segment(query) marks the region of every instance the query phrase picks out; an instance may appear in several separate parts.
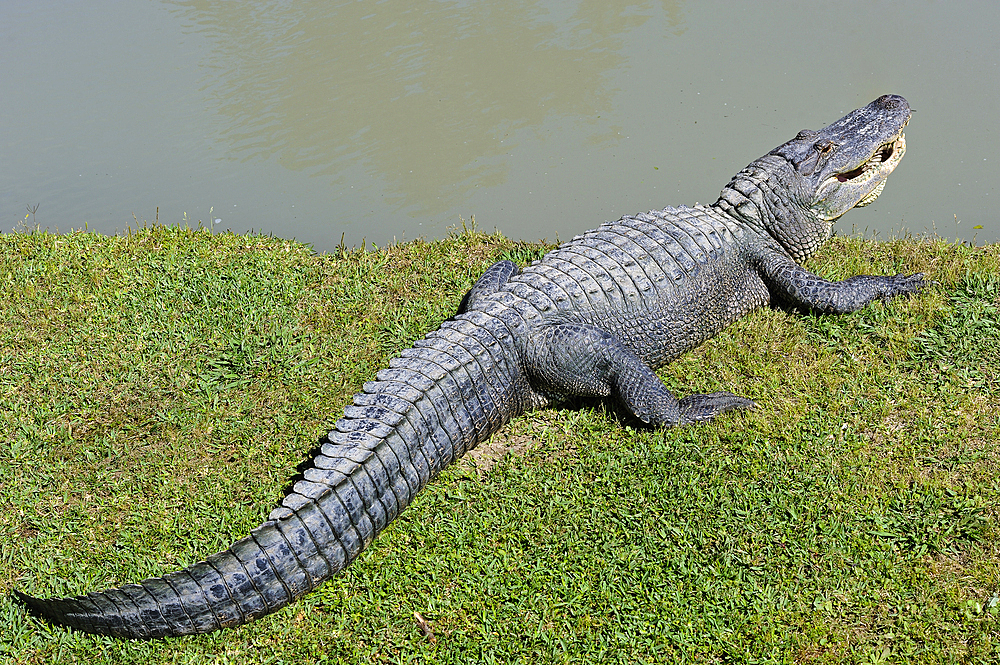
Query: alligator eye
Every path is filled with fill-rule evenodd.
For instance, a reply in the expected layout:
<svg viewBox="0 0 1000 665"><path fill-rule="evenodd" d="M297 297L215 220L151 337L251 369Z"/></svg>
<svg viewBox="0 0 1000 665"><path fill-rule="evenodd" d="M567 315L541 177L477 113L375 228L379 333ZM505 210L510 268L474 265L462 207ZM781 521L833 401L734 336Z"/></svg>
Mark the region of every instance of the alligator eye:
<svg viewBox="0 0 1000 665"><path fill-rule="evenodd" d="M837 144L832 141L827 139L818 142L814 144L814 149L818 152L823 155L828 155L838 148Z"/></svg>
<svg viewBox="0 0 1000 665"><path fill-rule="evenodd" d="M799 173L806 176L811 175L818 169L822 167L839 145L828 139L824 139L814 143L813 148L801 162L796 166ZM800 135L805 133L809 130L804 130ZM815 132L810 133L814 135L819 134Z"/></svg>

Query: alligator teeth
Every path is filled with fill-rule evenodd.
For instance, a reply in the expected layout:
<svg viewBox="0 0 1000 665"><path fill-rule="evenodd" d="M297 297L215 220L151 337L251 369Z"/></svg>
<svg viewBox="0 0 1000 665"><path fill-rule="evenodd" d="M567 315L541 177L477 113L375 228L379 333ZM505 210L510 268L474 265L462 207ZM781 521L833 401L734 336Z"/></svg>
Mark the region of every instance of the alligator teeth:
<svg viewBox="0 0 1000 665"><path fill-rule="evenodd" d="M866 171L877 168L890 156L895 155L897 151L901 150L904 144L904 135L901 134L900 137L881 146L869 160L864 165L862 170Z"/></svg>
<svg viewBox="0 0 1000 665"><path fill-rule="evenodd" d="M879 197L883 190L886 182L886 180L882 180L874 189L857 203L855 207L863 207L868 205L873 202Z"/></svg>

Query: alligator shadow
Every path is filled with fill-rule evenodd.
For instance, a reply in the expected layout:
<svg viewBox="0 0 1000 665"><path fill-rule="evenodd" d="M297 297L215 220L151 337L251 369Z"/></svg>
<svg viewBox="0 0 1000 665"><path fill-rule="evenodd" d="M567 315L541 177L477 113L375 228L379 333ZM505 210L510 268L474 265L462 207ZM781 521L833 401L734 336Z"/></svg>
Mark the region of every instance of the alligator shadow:
<svg viewBox="0 0 1000 665"><path fill-rule="evenodd" d="M286 482L282 489L281 499L278 503L276 507L281 505L285 497L294 492L294 485L298 482L305 479L304 472L308 469L313 467L315 458L321 454L322 444L327 443L326 434L317 439L315 445L308 450L305 457L295 468L296 473L291 476Z"/></svg>

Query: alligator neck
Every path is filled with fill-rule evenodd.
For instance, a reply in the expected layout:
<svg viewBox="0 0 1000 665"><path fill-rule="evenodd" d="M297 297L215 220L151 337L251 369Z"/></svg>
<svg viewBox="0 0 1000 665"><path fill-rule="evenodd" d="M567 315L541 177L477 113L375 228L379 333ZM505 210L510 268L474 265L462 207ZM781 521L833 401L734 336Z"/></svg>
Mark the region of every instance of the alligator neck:
<svg viewBox="0 0 1000 665"><path fill-rule="evenodd" d="M801 179L792 177L785 160L775 156L768 155L755 161L735 175L728 185L724 187L718 200L713 207L757 231L774 239L789 256L800 263L813 255L830 235L831 224L817 218L810 208L810 194L802 185Z"/></svg>

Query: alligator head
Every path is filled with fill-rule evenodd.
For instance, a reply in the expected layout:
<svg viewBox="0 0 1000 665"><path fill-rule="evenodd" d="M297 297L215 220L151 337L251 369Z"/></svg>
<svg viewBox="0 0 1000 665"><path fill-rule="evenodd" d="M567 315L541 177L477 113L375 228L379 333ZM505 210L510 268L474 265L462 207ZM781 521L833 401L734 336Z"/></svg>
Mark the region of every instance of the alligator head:
<svg viewBox="0 0 1000 665"><path fill-rule="evenodd" d="M905 140L902 131L911 117L911 110L905 99L897 95L885 95L819 131L803 130L794 138L778 147L740 172L724 190L717 205L761 227L774 237L795 260L801 261L811 256L832 233L833 222L852 208L868 205L881 194L888 176L900 162L905 151Z"/></svg>
<svg viewBox="0 0 1000 665"><path fill-rule="evenodd" d="M852 208L870 204L879 196L889 175L899 163L905 151L905 142L902 130L911 118L911 111L905 99L895 95L885 95L863 108L854 111L840 120L819 131L803 130L792 140L773 150L770 154L784 157L801 176L809 179L813 193L810 207L816 216L830 224Z"/></svg>

